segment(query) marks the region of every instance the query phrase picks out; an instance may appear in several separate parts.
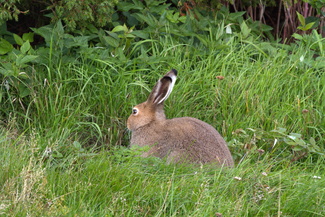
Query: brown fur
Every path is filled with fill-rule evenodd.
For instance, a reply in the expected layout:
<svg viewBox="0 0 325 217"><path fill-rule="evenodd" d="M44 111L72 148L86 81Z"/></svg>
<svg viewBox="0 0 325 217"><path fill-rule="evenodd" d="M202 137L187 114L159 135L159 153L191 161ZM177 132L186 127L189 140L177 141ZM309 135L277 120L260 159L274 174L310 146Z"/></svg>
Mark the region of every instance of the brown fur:
<svg viewBox="0 0 325 217"><path fill-rule="evenodd" d="M149 151L143 154L144 157L151 156L155 156L161 158L166 158L168 162L216 163L220 165L233 166L234 164L231 154L224 140L218 132L210 125L197 119L190 117L175 118L171 119L166 119L163 108L163 103L167 98L175 82L177 71L172 69L162 78L156 84L146 102L140 104L134 107L136 114L131 114L127 122L128 127L132 132L131 140L130 142L131 146L138 145L142 147L147 145L152 146ZM167 87L170 87L169 93Z"/></svg>

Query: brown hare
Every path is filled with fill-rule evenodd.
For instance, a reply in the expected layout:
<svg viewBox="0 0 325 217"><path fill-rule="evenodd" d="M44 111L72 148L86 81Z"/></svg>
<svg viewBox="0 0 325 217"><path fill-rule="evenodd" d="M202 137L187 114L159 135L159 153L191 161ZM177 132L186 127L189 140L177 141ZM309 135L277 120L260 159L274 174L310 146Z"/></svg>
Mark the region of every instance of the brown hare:
<svg viewBox="0 0 325 217"><path fill-rule="evenodd" d="M190 117L186 117L166 119L163 108L164 102L170 94L176 81L177 71L173 69L160 79L154 87L147 100L133 108L132 112L127 121L127 127L132 132L130 144L132 146L137 145L141 147L150 145L150 149L142 155L143 157L154 156L161 158L166 158L167 162L171 163L216 163L221 166L233 166L234 163L230 152L225 141L217 131L217 130L210 125L200 120Z"/></svg>

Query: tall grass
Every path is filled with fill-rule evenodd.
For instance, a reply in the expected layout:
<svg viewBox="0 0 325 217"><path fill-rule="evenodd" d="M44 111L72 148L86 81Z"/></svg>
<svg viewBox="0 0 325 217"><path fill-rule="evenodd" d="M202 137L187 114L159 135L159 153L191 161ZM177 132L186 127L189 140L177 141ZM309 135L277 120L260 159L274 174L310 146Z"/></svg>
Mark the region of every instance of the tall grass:
<svg viewBox="0 0 325 217"><path fill-rule="evenodd" d="M168 117L185 116L195 116L213 125L230 141L235 130L249 128L258 128L268 131L281 127L285 128L290 132L300 133L307 139L313 136L320 144L324 143L324 128L325 86L324 69L316 67L308 62L308 58L312 58L313 52L307 48L295 47L284 49L273 44L258 41L254 42L240 40L236 37L220 38L222 33L211 30L211 36L205 39L205 43L198 43L193 40L191 44L178 44L171 36L154 40L140 41L139 45L146 43L148 48L145 52L136 49L142 46L134 46L133 53L139 52L139 57L131 60L117 61L118 57L100 56L90 59L86 54L82 54L74 61L64 64L61 60L49 61L63 64L36 69L35 80L32 87L32 99L26 113L22 115L25 122L19 121L23 128L32 130L36 128L46 136L53 138L68 138L85 142L114 145L127 144L127 138L124 137L125 121L132 106L145 100L150 90L159 77L171 68L176 68L179 72L179 80L170 98L166 103L166 112ZM301 56L305 57L305 61L300 60ZM217 78L223 76L223 81ZM206 43L209 47L202 45Z"/></svg>
<svg viewBox="0 0 325 217"><path fill-rule="evenodd" d="M116 57L106 56L89 58L83 53L73 61L60 64L38 67L33 81L31 99L25 113L14 111L6 126L1 128L0 141L0 184L0 215L9 216L180 216L215 216L221 214L225 216L323 216L325 212L323 155L325 139L324 109L325 105L325 82L324 71L317 61L311 62L313 53L306 48L292 46L288 49L272 44L258 41L254 43L234 37L218 39L211 37L206 38L206 46L194 41L188 44L179 44L167 36L158 40L146 40L147 50L143 51L140 45L131 52L139 53L138 58L121 60ZM192 116L204 120L216 128L226 139L238 165L234 169L216 168L208 166L165 165L163 160L138 158L135 152L122 147L128 145L128 134L125 123L132 106L145 100L157 79L172 67L179 71L179 78L165 108L168 117ZM298 150L289 140L300 135L306 147ZM310 141L314 141L321 150L311 151L314 147ZM287 129L277 131L280 136L273 136L278 127Z"/></svg>

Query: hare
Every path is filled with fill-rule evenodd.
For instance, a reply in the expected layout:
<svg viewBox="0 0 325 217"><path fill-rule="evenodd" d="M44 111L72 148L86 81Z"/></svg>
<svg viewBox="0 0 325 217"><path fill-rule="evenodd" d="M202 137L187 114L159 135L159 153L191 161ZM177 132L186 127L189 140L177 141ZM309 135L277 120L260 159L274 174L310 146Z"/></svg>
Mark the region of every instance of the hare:
<svg viewBox="0 0 325 217"><path fill-rule="evenodd" d="M198 119L190 117L186 117L167 119L164 113L164 102L169 96L175 83L177 75L177 71L174 68L157 82L146 101L136 106L132 109L132 113L127 120L127 126L131 133L130 147L137 145L141 147L146 146L150 146L149 150L141 155L144 157L153 156L166 159L168 163L215 163L221 166L233 166L234 164L231 154L227 146L225 141L217 131L217 130L210 125Z"/></svg>

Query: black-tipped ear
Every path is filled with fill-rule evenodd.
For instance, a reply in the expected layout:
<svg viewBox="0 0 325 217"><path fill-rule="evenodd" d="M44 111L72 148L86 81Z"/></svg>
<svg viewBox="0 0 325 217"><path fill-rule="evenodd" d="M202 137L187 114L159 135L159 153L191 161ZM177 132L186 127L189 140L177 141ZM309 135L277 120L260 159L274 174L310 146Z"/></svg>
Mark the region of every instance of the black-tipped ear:
<svg viewBox="0 0 325 217"><path fill-rule="evenodd" d="M171 72L172 72L176 75L174 76L177 76L178 72L176 69L172 69Z"/></svg>
<svg viewBox="0 0 325 217"><path fill-rule="evenodd" d="M177 71L173 69L172 70L165 75L165 76L158 80L158 81L154 87L148 98L147 102L149 102L158 105L164 102L169 96L174 86L176 79Z"/></svg>

